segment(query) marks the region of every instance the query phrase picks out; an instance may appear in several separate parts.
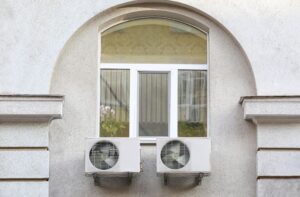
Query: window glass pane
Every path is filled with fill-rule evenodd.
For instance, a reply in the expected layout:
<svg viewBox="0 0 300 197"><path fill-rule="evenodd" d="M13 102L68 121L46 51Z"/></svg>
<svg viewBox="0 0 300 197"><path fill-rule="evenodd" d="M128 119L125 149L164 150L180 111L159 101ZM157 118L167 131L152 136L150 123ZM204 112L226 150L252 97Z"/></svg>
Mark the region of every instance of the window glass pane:
<svg viewBox="0 0 300 197"><path fill-rule="evenodd" d="M139 136L168 136L168 73L156 73L140 72L139 75Z"/></svg>
<svg viewBox="0 0 300 197"><path fill-rule="evenodd" d="M129 70L119 70L101 69L100 74L100 127L100 137L129 137L129 82L130 78L129 74Z"/></svg>
<svg viewBox="0 0 300 197"><path fill-rule="evenodd" d="M102 33L101 42L101 63L165 63L170 64L174 63L193 64L207 64L207 34L191 26L171 20L150 18L148 19L141 19L123 23L115 26Z"/></svg>
<svg viewBox="0 0 300 197"><path fill-rule="evenodd" d="M207 71L185 70L179 70L178 73L178 137L202 137L207 136L207 83Z"/></svg>

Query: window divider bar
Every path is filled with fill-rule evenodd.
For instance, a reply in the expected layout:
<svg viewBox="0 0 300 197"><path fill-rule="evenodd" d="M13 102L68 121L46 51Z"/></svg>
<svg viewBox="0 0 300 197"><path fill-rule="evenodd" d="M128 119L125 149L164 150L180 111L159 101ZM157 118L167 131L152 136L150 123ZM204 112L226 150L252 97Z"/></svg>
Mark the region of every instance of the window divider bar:
<svg viewBox="0 0 300 197"><path fill-rule="evenodd" d="M129 115L129 137L138 137L138 96L138 73L136 69L132 68L130 70L130 92Z"/></svg>
<svg viewBox="0 0 300 197"><path fill-rule="evenodd" d="M172 137L177 137L178 135L177 131L178 129L178 88L178 70L176 69L172 69L171 72L169 88L170 89L169 102L169 114L170 112L169 121L169 136Z"/></svg>
<svg viewBox="0 0 300 197"><path fill-rule="evenodd" d="M135 69L139 71L169 71L174 69L195 70L207 70L208 68L207 64L179 64L181 65L175 64L141 64L135 63L137 64L116 63L112 64L113 63L101 63L100 67L102 68L100 69Z"/></svg>

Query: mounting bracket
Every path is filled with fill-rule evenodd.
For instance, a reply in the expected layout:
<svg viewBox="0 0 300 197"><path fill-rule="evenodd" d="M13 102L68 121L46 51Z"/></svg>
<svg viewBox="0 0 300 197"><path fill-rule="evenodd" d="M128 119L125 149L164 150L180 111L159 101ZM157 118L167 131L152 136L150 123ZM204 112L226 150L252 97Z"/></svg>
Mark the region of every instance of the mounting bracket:
<svg viewBox="0 0 300 197"><path fill-rule="evenodd" d="M101 186L101 179L104 178L127 178L127 184L130 185L132 183L133 173L130 173L119 175L120 176L116 175L112 175L106 174L108 175L103 174L99 174L95 173L92 175L94 180L94 184L97 186Z"/></svg>
<svg viewBox="0 0 300 197"><path fill-rule="evenodd" d="M196 186L201 185L203 177L208 176L208 174L202 173L200 173L196 174L190 175L194 177L194 182ZM167 185L169 181L169 178L170 174L166 173L163 174L164 185Z"/></svg>

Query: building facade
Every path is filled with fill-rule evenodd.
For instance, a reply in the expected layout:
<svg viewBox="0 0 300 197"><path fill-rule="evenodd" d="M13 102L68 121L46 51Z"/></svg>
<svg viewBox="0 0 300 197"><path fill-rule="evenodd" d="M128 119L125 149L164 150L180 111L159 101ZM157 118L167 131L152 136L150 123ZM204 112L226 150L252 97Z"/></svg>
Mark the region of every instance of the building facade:
<svg viewBox="0 0 300 197"><path fill-rule="evenodd" d="M67 196L207 196L292 197L300 195L300 95L300 37L300 4L297 0L277 1L195 1L129 1L125 0L103 1L13 1L1 0L0 59L0 197ZM133 179L130 185L123 184L122 180L110 177L103 180L101 185L95 185L93 178L85 175L85 138L104 136L99 110L102 104L113 108L120 121L125 122L123 137L138 137L141 141L141 154L142 170ZM189 177L175 179L166 186L156 172L156 153L155 136L175 137L195 135L181 130L178 122L191 121L201 126L202 130L198 137L208 137L211 141L211 173L203 178L200 186L193 186ZM136 97L126 96L127 86L136 91ZM108 85L118 93L111 96L104 90ZM153 105L146 107L140 102L148 99ZM148 86L152 87L149 94L140 93ZM132 75L132 70L139 68L135 79ZM165 103L154 109L159 101L166 99ZM175 73L175 80L164 73ZM147 128L158 133L153 137ZM154 94L161 99L148 96ZM133 129L139 122L140 128ZM120 74L113 74L119 68ZM154 80L156 87L148 79ZM122 95L121 101L116 98ZM159 120L159 124L151 124ZM130 75L125 74L130 69Z"/></svg>

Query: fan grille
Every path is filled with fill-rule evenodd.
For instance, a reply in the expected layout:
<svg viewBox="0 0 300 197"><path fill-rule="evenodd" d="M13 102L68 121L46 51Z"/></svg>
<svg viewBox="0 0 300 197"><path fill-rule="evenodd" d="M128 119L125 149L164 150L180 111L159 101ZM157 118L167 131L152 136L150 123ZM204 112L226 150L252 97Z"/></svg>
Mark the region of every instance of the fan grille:
<svg viewBox="0 0 300 197"><path fill-rule="evenodd" d="M188 147L183 143L177 140L173 140L164 145L161 152L161 159L164 164L168 167L172 169L179 169L185 166L188 162L190 158L190 153Z"/></svg>
<svg viewBox="0 0 300 197"><path fill-rule="evenodd" d="M103 141L96 143L91 149L89 154L89 158L92 164L97 168L102 170L106 170L111 168L117 163L119 156L119 152L117 148L113 143L106 141Z"/></svg>

